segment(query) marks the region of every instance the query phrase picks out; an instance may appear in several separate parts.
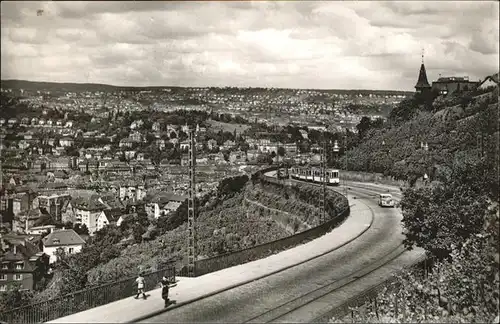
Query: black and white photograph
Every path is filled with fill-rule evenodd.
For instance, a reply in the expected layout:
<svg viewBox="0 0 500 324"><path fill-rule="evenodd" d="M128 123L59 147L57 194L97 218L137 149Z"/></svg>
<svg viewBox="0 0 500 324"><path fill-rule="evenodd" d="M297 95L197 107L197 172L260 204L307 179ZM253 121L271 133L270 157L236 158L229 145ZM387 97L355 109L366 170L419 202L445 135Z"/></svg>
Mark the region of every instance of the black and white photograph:
<svg viewBox="0 0 500 324"><path fill-rule="evenodd" d="M491 0L451 1L333 1L281 0L270 1L1 1L0 177L0 324L75 323L500 323L499 138L500 2Z"/></svg>

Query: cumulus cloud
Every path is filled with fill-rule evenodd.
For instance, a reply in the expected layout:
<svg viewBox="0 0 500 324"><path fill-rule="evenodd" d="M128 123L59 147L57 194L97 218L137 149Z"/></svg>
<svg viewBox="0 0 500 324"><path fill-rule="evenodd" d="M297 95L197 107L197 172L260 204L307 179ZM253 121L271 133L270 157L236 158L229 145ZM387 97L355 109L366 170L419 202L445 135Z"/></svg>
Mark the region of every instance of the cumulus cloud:
<svg viewBox="0 0 500 324"><path fill-rule="evenodd" d="M421 50L425 49L425 61L430 80L436 79L438 75L468 75L474 80L499 71L498 2L474 1L441 2L413 1L300 2L228 1L196 2L192 1L60 2L10 1L1 3L1 75L2 79L20 79L65 82L89 82L136 86L157 85L208 86L260 86L334 89L339 88L388 89L412 90L418 74Z"/></svg>

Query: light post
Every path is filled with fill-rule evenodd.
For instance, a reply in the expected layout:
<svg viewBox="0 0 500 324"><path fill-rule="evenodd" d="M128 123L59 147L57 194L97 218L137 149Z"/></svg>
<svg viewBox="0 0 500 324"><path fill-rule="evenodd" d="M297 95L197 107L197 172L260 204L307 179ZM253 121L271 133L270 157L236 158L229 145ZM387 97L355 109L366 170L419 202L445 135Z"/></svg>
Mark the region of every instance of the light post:
<svg viewBox="0 0 500 324"><path fill-rule="evenodd" d="M347 150L347 135L346 133L343 137L344 142L343 146L344 160L344 173L346 173L348 169L348 163L346 154ZM347 174L344 174L343 178L344 192L346 199L348 199L347 192Z"/></svg>
<svg viewBox="0 0 500 324"><path fill-rule="evenodd" d="M332 149L334 154L335 160L337 163L338 161L339 149L338 142L336 139L334 142L333 149Z"/></svg>
<svg viewBox="0 0 500 324"><path fill-rule="evenodd" d="M424 152L428 152L429 148L429 146L427 142L420 142L420 147ZM426 184L428 181L429 177L425 171L423 177L424 184ZM428 157L427 153L426 156L427 157Z"/></svg>

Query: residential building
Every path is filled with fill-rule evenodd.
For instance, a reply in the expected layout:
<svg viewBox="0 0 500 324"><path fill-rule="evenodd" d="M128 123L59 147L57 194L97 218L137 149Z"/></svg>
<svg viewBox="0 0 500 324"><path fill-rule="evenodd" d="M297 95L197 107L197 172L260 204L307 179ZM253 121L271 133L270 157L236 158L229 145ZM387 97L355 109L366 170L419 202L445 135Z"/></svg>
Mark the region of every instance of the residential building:
<svg viewBox="0 0 500 324"><path fill-rule="evenodd" d="M69 200L65 206L63 206L61 213L61 222L63 223L72 222L70 223L75 223L76 219L76 214L71 202Z"/></svg>
<svg viewBox="0 0 500 324"><path fill-rule="evenodd" d="M127 138L123 138L125 139L120 140L119 145L120 148L131 148L133 146L134 142Z"/></svg>
<svg viewBox="0 0 500 324"><path fill-rule="evenodd" d="M119 220L122 215L118 212L114 212L111 210L103 210L99 215L97 219L97 232L106 226L111 225L117 225L118 220Z"/></svg>
<svg viewBox="0 0 500 324"><path fill-rule="evenodd" d="M0 275L0 291L7 291L17 286L21 290L33 290L36 286L36 284L46 272L46 267L44 267L44 259L46 256L29 240L29 236L25 235L9 234L0 234L0 247L3 253L0 259L1 264Z"/></svg>
<svg viewBox="0 0 500 324"><path fill-rule="evenodd" d="M451 94L458 91L464 91L471 90L475 88L479 85L479 82L470 81L468 76L463 77L441 77L436 81L432 82L432 89L437 91L443 95Z"/></svg>
<svg viewBox="0 0 500 324"><path fill-rule="evenodd" d="M154 122L152 126L152 131L157 132L161 131L161 124L158 122Z"/></svg>
<svg viewBox="0 0 500 324"><path fill-rule="evenodd" d="M89 231L89 235L94 235L97 229L97 219L102 211L107 208L100 202L99 202L97 197L93 196L92 197L83 199L83 198L75 199L73 206L75 213L75 223L81 224L85 224Z"/></svg>
<svg viewBox="0 0 500 324"><path fill-rule="evenodd" d="M217 141L215 139L211 139L207 141L207 146L209 150L213 150L214 148L218 147Z"/></svg>
<svg viewBox="0 0 500 324"><path fill-rule="evenodd" d="M73 146L74 142L74 140L70 137L62 137L59 141L60 145L63 147L68 147Z"/></svg>
<svg viewBox="0 0 500 324"><path fill-rule="evenodd" d="M143 142L143 135L139 132L135 132L129 135L129 139L133 142Z"/></svg>
<svg viewBox="0 0 500 324"><path fill-rule="evenodd" d="M234 141L228 140L224 142L221 148L223 150L229 150L235 147L236 145L236 143Z"/></svg>
<svg viewBox="0 0 500 324"><path fill-rule="evenodd" d="M241 151L237 151L235 152L230 152L229 157L229 162L237 164L240 163L245 163L246 159L246 155L245 152Z"/></svg>
<svg viewBox="0 0 500 324"><path fill-rule="evenodd" d="M145 207L148 217L157 219L162 216L168 215L172 211L177 209L187 197L164 192L155 192L147 195L144 199L146 203Z"/></svg>
<svg viewBox="0 0 500 324"><path fill-rule="evenodd" d="M188 151L188 150L190 146L190 145L189 141L184 141L179 143L179 147L181 151Z"/></svg>
<svg viewBox="0 0 500 324"><path fill-rule="evenodd" d="M72 229L63 229L54 231L48 235L42 240L43 248L43 252L49 256L49 263L53 263L57 261L57 251L60 250L67 254L72 254L80 252L86 242Z"/></svg>
<svg viewBox="0 0 500 324"><path fill-rule="evenodd" d="M165 140L163 139L156 139L155 142L156 147L160 150L164 150L166 146Z"/></svg>
<svg viewBox="0 0 500 324"><path fill-rule="evenodd" d="M68 194L54 194L49 196L47 195L41 195L35 198L34 205L40 207L38 208L43 208L52 216L55 221L62 222L62 216L63 210L65 210L67 205L71 199L71 196Z"/></svg>
<svg viewBox="0 0 500 324"><path fill-rule="evenodd" d="M489 76L487 76L484 80L479 83L478 88L482 90L491 87L498 87L499 77L499 73L496 73L496 74Z"/></svg>
<svg viewBox="0 0 500 324"><path fill-rule="evenodd" d="M136 183L132 181L128 181L121 183L119 189L119 199L123 201L124 200L139 200L143 199L146 195L146 191L144 185L142 184Z"/></svg>

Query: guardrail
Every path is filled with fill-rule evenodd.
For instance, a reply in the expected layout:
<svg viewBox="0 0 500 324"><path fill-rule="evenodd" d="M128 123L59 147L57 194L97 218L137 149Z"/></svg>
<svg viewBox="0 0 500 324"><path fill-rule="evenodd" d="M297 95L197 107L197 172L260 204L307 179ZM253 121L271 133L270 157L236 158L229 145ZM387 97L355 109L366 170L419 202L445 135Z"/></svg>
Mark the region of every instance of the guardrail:
<svg viewBox="0 0 500 324"><path fill-rule="evenodd" d="M122 299L135 295L137 291L136 277L132 277L116 282L114 282L82 290L49 300L17 308L0 313L0 321L6 322L10 324L19 323L31 324L34 323L42 323L100 306ZM175 266L169 264L166 268L145 274L145 291L149 291L155 289L163 276L165 276L175 283Z"/></svg>

